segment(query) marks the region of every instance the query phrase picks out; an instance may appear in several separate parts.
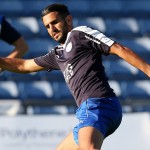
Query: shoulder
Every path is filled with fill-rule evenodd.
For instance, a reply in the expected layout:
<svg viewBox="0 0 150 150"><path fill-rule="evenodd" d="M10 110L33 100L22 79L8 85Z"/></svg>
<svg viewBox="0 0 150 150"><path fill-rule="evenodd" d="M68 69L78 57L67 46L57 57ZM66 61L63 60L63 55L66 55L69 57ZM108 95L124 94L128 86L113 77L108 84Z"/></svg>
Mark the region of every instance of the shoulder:
<svg viewBox="0 0 150 150"><path fill-rule="evenodd" d="M72 29L72 30L68 35L67 39L72 38L77 38L82 35L84 35L93 30L89 27L85 26L79 26Z"/></svg>
<svg viewBox="0 0 150 150"><path fill-rule="evenodd" d="M93 28L86 26L77 26L79 27L75 27L72 31L76 31L81 32L88 34L92 34L91 35L96 33L97 32L101 32Z"/></svg>
<svg viewBox="0 0 150 150"><path fill-rule="evenodd" d="M77 26L79 27L75 27L72 31L73 31L86 32L93 29L89 28L91 27L85 26Z"/></svg>
<svg viewBox="0 0 150 150"><path fill-rule="evenodd" d="M82 35L89 39L89 38L93 37L96 38L100 38L104 36L104 34L102 32L90 27L86 26L80 26L75 28L71 31L74 32L80 32L80 35Z"/></svg>

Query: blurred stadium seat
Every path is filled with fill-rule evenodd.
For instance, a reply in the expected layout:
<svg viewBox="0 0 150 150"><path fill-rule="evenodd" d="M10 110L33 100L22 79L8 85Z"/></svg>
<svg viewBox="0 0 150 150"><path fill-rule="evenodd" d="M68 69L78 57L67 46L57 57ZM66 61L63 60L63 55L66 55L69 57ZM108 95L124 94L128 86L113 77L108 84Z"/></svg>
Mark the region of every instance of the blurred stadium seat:
<svg viewBox="0 0 150 150"><path fill-rule="evenodd" d="M0 1L0 7L1 5L0 14L2 14L8 16L14 17L15 16L19 16L23 15L24 9L23 8L22 1L16 0L9 1L5 0L7 1ZM14 7L9 7L9 6L13 6Z"/></svg>
<svg viewBox="0 0 150 150"><path fill-rule="evenodd" d="M139 27L136 19L134 18L123 18L117 19L119 18L114 19L110 18L111 19L106 19L105 21L106 27L107 31L106 29L106 34L109 36L117 37L118 38L122 38L124 35L127 39L128 37L132 38L130 37L135 37L140 35Z"/></svg>
<svg viewBox="0 0 150 150"><path fill-rule="evenodd" d="M150 36L150 22L149 18L147 19L140 18L142 19L138 19L139 28L140 28L141 35L148 36Z"/></svg>
<svg viewBox="0 0 150 150"><path fill-rule="evenodd" d="M126 97L126 98L134 101L141 100L141 101L148 100L150 101L150 81L146 80L138 81L138 80L136 81L124 82L123 84L124 88L124 92L125 90L124 94Z"/></svg>
<svg viewBox="0 0 150 150"><path fill-rule="evenodd" d="M110 80L109 82L110 86L114 91L116 95L117 95L120 100L123 100L122 90L119 82L118 82L114 80Z"/></svg>
<svg viewBox="0 0 150 150"><path fill-rule="evenodd" d="M13 27L14 26L26 39L35 38L39 36L40 30L37 18L33 17L18 17L14 18L11 18L9 19Z"/></svg>
<svg viewBox="0 0 150 150"><path fill-rule="evenodd" d="M149 0L145 0L139 1L140 0L135 0L133 1L122 1L123 3L122 2L123 9L125 16L134 16L136 18L145 18L149 17L150 9L149 10L150 2Z"/></svg>
<svg viewBox="0 0 150 150"><path fill-rule="evenodd" d="M71 92L70 92L68 87L65 82L53 82L53 88L55 95L55 99L56 101L54 102L59 101L60 103L65 102L67 104L73 104L74 103L74 99L72 95L71 96Z"/></svg>
<svg viewBox="0 0 150 150"><path fill-rule="evenodd" d="M7 43L1 40L0 41L0 55L1 57L5 57L9 55L11 51L14 47L15 46L10 45Z"/></svg>
<svg viewBox="0 0 150 150"><path fill-rule="evenodd" d="M17 85L16 82L12 81L1 81L0 84L0 99L6 100L4 99L11 99L9 100L14 99L19 99L20 98L19 95L19 90Z"/></svg>
<svg viewBox="0 0 150 150"><path fill-rule="evenodd" d="M35 114L67 114L68 113L68 109L67 106L54 106L52 107L48 106L50 107L46 106L33 106L35 107L30 107L31 110L32 108L32 113Z"/></svg>
<svg viewBox="0 0 150 150"><path fill-rule="evenodd" d="M27 58L33 58L45 55L46 54L53 48L54 48L55 45L54 44L50 38L42 39L44 38L40 39L42 38L33 38L35 39L31 39L27 40L28 46L29 44L29 52L24 56Z"/></svg>
<svg viewBox="0 0 150 150"><path fill-rule="evenodd" d="M36 101L40 100L42 101L43 100L49 100L53 98L54 94L51 83L50 83L46 81L34 81L30 82L20 82L18 83L20 98L21 96L22 101L34 101L38 100Z"/></svg>
<svg viewBox="0 0 150 150"><path fill-rule="evenodd" d="M6 71L5 71L3 76L4 76L6 80L18 82L24 81L28 82L41 80L42 79L40 74L42 73L40 72L35 72L26 74L22 74Z"/></svg>
<svg viewBox="0 0 150 150"><path fill-rule="evenodd" d="M121 59L117 60L119 61L109 61L108 63L108 67L107 65L106 71L108 75L111 80L123 81L124 80L128 81L133 80L140 80L141 78L140 73L139 75L139 70L129 64L123 60Z"/></svg>
<svg viewBox="0 0 150 150"><path fill-rule="evenodd" d="M82 18L76 18L72 21L74 21L74 25L75 27L78 26L84 26L85 25L96 29L104 33L106 31L106 27L104 19L100 17L84 17Z"/></svg>

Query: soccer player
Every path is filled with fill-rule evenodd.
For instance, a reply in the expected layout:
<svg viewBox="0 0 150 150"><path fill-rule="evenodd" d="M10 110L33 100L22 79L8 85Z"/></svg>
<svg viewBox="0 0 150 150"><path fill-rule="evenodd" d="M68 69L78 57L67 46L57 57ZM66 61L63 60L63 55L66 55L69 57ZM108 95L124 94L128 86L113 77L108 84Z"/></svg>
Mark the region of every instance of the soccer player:
<svg viewBox="0 0 150 150"><path fill-rule="evenodd" d="M28 60L11 58L0 58L0 67L10 71L21 73L27 73L39 71L44 70L52 71L53 70L60 70L63 74L66 82L70 90L73 95L78 107L76 114L77 118L79 119L79 123L75 126L72 132L57 146L57 150L100 150L104 139L115 131L119 126L121 122L122 118L122 113L121 106L114 92L111 88L108 83L108 79L104 71L104 67L102 64L102 55L106 55L113 54L117 55L132 65L145 73L150 78L150 65L133 52L131 49L121 45L115 41L107 37L102 33L98 31L86 26L82 26L73 28L72 17L69 12L67 7L62 4L52 4L45 8L42 12L42 20L48 32L52 38L60 44L44 56Z"/></svg>
<svg viewBox="0 0 150 150"><path fill-rule="evenodd" d="M3 15L0 15L0 39L9 44L14 46L14 48L7 57L10 58L21 58L28 50L28 45L21 34L9 23ZM2 72L2 69L1 70Z"/></svg>

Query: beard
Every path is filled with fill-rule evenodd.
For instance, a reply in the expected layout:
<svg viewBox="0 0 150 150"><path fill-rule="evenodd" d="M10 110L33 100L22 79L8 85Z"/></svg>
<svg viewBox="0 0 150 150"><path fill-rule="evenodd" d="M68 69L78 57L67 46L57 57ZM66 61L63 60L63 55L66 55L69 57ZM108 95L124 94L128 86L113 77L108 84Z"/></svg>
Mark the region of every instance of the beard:
<svg viewBox="0 0 150 150"><path fill-rule="evenodd" d="M62 36L56 40L58 42L62 44L64 44L66 40L68 32L69 31L65 32L62 32Z"/></svg>
<svg viewBox="0 0 150 150"><path fill-rule="evenodd" d="M59 38L57 39L53 39L56 41L62 44L64 44L66 40L68 32L68 25L65 21L63 27L59 32L58 30L58 34L60 31L61 34Z"/></svg>

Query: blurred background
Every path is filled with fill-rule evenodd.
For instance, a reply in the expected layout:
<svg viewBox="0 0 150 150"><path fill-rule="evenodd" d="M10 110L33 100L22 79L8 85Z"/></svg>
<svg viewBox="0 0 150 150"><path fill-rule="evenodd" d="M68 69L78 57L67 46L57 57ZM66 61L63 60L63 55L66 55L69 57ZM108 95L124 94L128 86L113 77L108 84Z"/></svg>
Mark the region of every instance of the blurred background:
<svg viewBox="0 0 150 150"><path fill-rule="evenodd" d="M23 58L32 58L44 55L58 44L50 38L40 18L41 11L50 4L55 3L63 3L67 5L74 19L74 27L82 25L85 25L96 28L112 39L119 42L132 49L145 60L150 63L150 0L81 0L63 0L59 1L55 0L0 0L0 14L5 16L10 23L21 33L29 45L29 50ZM28 123L32 124L29 119L33 120L37 117L42 117L41 120L46 116L53 117L55 116L54 123L59 117L66 122L63 117L72 116L74 121L73 113L75 113L76 105L66 85L62 74L58 71L54 71L50 73L46 72L41 72L28 74L24 75L5 71L0 74L0 112L2 121L6 122L0 128L0 139L4 137L5 133L3 129L6 125L10 125L8 128L12 125L16 125L20 127L21 119L28 120L24 124ZM111 86L117 94L122 105L124 115L136 115L143 114L147 117L141 117L147 122L137 128L138 132L141 128L149 127L150 121L148 116L150 111L150 79L144 74L124 61L115 56L103 56L104 64L109 80ZM11 52L12 47L0 40L0 56L6 56ZM11 144L10 145L6 144L5 150L9 150ZM22 132L17 131L13 134L21 135ZM7 137L0 146L7 142ZM47 125L48 118L44 121ZM142 120L138 122L132 122L134 123L144 122ZM33 126L37 125L39 122L37 121ZM143 150L149 150L145 148L140 148ZM136 135L136 131L132 134ZM74 125L70 124L71 128ZM51 147L50 150L55 149Z"/></svg>

